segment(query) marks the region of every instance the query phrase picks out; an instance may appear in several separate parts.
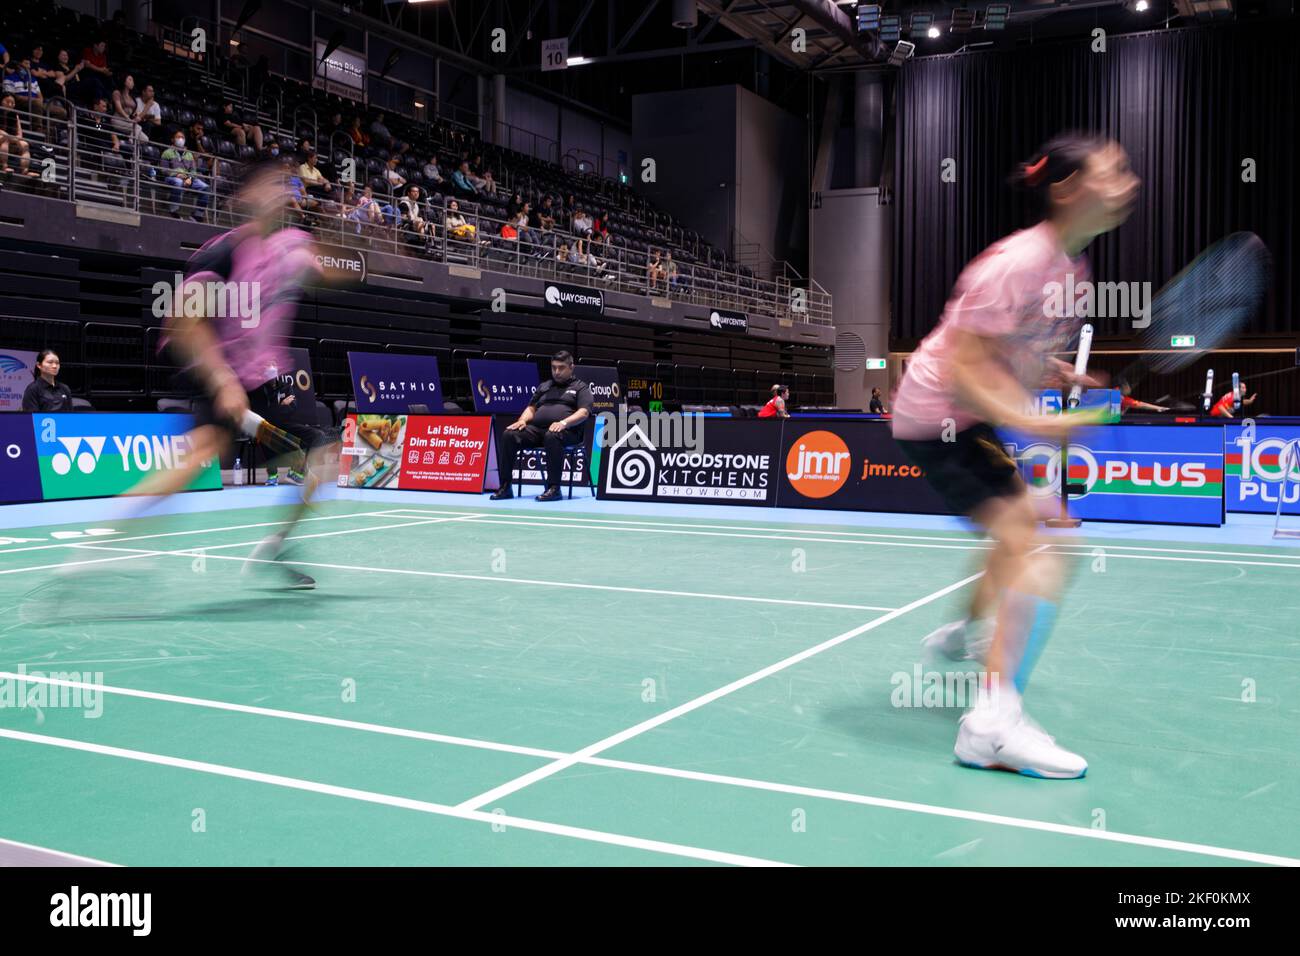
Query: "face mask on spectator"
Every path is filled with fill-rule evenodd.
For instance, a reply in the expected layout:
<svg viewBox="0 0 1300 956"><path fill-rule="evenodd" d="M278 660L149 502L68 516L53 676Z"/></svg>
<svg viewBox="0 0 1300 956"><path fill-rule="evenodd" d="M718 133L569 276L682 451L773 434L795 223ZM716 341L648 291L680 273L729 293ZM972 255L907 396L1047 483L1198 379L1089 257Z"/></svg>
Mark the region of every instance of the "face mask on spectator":
<svg viewBox="0 0 1300 956"><path fill-rule="evenodd" d="M186 141L183 136L178 136L173 140L175 148L184 148Z"/></svg>

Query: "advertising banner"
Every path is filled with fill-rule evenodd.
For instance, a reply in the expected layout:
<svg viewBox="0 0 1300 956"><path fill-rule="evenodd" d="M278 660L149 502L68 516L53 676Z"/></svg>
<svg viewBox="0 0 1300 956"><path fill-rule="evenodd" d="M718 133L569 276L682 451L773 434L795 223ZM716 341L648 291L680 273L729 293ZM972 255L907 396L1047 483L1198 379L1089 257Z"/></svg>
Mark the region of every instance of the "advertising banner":
<svg viewBox="0 0 1300 956"><path fill-rule="evenodd" d="M192 416L179 414L131 413L78 414L54 413L31 415L36 454L43 496L46 500L111 496L125 492L153 472L182 466L191 452L184 435L194 426ZM221 489L219 463L213 460L206 465L187 490Z"/></svg>
<svg viewBox="0 0 1300 956"><path fill-rule="evenodd" d="M29 413L0 414L0 503L9 503L41 500L42 496L33 428L33 416Z"/></svg>
<svg viewBox="0 0 1300 956"><path fill-rule="evenodd" d="M348 357L354 388L354 395L358 413L407 414L411 404L423 404L434 414L442 412L443 400L436 357L431 355L412 355L385 353L348 352Z"/></svg>
<svg viewBox="0 0 1300 956"><path fill-rule="evenodd" d="M575 365L575 376L589 384L592 395L593 402L592 415L597 415L606 411L613 412L624 400L622 388L617 370L609 367L586 365Z"/></svg>
<svg viewBox="0 0 1300 956"><path fill-rule="evenodd" d="M1269 425L1260 421L1251 426L1246 424L1228 424L1224 426L1225 470L1225 505L1228 512L1277 514L1278 498L1282 495L1282 514L1300 515L1300 425ZM1289 474L1283 483L1284 452Z"/></svg>
<svg viewBox="0 0 1300 956"><path fill-rule="evenodd" d="M784 423L780 460L777 506L854 510L947 514L948 508L932 488L920 467L911 462L892 438L889 422Z"/></svg>
<svg viewBox="0 0 1300 956"><path fill-rule="evenodd" d="M528 403L540 382L537 365L533 362L508 361L471 358L467 361L476 412L487 414L508 413L520 414Z"/></svg>
<svg viewBox="0 0 1300 956"><path fill-rule="evenodd" d="M1086 486L1085 494L1070 497L1070 514L1081 519L1207 525L1222 525L1224 465L1222 429L1211 427L1172 427L1137 425L1115 425L1081 430L1076 440L1069 445L1069 482ZM1036 438L1001 429L999 433L1011 457L1017 459L1032 493L1041 497L1060 497L1061 449Z"/></svg>
<svg viewBox="0 0 1300 956"><path fill-rule="evenodd" d="M638 427L633 427L602 451L599 497L614 500L644 501L651 500L683 503L775 505L777 489L777 463L781 442L781 426L765 421L719 420L717 429L712 421L703 429L702 450L693 450L678 442L661 440L658 446Z"/></svg>
<svg viewBox="0 0 1300 956"><path fill-rule="evenodd" d="M38 352L0 348L0 411L20 411L23 394L34 379L32 372Z"/></svg>
<svg viewBox="0 0 1300 956"><path fill-rule="evenodd" d="M491 447L491 419L485 416L349 415L345 424L338 482L340 487L467 492L483 492L489 467L496 467Z"/></svg>

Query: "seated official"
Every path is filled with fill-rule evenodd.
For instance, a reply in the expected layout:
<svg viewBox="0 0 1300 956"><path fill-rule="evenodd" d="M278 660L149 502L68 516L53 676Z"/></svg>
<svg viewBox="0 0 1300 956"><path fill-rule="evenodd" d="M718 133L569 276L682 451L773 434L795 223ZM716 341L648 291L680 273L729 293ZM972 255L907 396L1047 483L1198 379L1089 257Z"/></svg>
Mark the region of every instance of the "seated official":
<svg viewBox="0 0 1300 956"><path fill-rule="evenodd" d="M511 480L519 449L523 447L544 447L546 451L546 487L538 501L553 501L561 498L560 488L564 459L564 445L581 443L593 403L589 385L575 377L573 356L567 350L554 354L551 362L552 378L539 385L519 419L507 427L502 437L499 472L500 488L491 496L492 500L511 498L513 494Z"/></svg>
<svg viewBox="0 0 1300 956"><path fill-rule="evenodd" d="M40 352L33 372L35 380L26 388L22 400L21 410L25 412L70 412L74 410L71 393L67 385L56 381L60 368L59 356L51 350L45 349Z"/></svg>

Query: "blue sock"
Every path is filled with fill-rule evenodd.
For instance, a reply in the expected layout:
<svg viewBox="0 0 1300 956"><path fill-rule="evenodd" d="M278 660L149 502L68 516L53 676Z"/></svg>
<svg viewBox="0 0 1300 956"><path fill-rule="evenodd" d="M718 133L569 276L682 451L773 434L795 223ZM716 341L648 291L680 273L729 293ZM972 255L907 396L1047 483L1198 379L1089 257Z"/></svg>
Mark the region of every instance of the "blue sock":
<svg viewBox="0 0 1300 956"><path fill-rule="evenodd" d="M1029 677L1046 643L1056 617L1058 607L1055 603L1039 597L1028 595L1019 595L1025 603L1029 621L1019 664L1014 675L1014 685L1019 693L1023 694L1027 685Z"/></svg>

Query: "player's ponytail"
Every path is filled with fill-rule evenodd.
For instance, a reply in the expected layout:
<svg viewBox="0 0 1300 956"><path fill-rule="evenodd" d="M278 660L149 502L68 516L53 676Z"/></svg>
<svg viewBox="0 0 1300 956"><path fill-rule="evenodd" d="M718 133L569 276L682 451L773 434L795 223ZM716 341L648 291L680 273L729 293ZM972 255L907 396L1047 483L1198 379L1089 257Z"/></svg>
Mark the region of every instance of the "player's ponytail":
<svg viewBox="0 0 1300 956"><path fill-rule="evenodd" d="M1061 182L1085 166L1089 156L1103 148L1107 142L1105 138L1091 133L1075 131L1059 135L1047 142L1016 167L1008 181L1013 187L1029 193L1037 215L1045 217L1050 213L1050 188L1052 184Z"/></svg>

